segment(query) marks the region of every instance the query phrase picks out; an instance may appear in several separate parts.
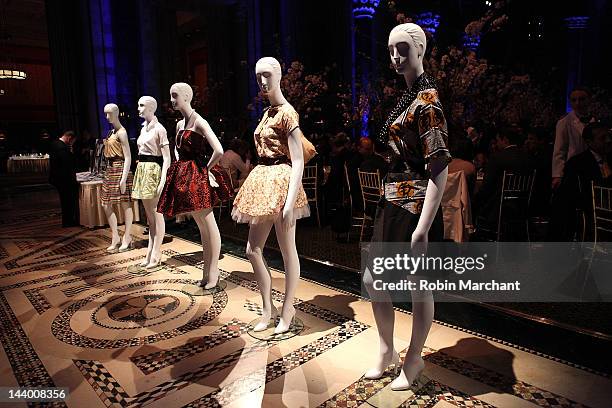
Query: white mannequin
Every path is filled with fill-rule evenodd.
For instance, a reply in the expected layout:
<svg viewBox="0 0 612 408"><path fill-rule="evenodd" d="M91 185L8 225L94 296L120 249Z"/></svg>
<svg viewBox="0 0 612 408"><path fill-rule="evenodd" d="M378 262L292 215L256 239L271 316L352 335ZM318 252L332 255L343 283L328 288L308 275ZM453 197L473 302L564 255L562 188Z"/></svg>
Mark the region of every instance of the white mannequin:
<svg viewBox="0 0 612 408"><path fill-rule="evenodd" d="M412 301L413 323L410 344L400 374L390 385L393 390L406 390L418 376L425 366L421 353L431 326L434 314L434 303L431 291L411 291ZM426 48L426 38L422 29L417 24L407 23L395 27L390 33L388 43L391 60L397 73L403 75L409 90L423 71L423 58ZM429 164L430 176L421 214L411 240L411 250L416 254L427 253L428 233L441 202L448 174L446 161L433 159ZM378 331L380 348L375 366L365 374L365 378L372 379L380 378L388 365L399 362L399 357L393 346L394 316L393 306L390 300L386 302L371 302Z"/></svg>
<svg viewBox="0 0 612 408"><path fill-rule="evenodd" d="M288 136L288 143L291 160L291 172L288 192L282 212L276 219L250 225L248 241L246 253L253 267L261 293L263 304L261 320L254 327L254 331L262 331L266 329L270 319L274 319L278 312L272 302L271 293L271 276L263 257L263 249L273 224L285 266L285 297L279 322L274 332L275 334L287 332L296 313L293 303L300 275L300 266L295 241L295 230L296 224L293 215L294 207L301 182L304 164L301 140L301 131L298 126ZM256 72L257 80L261 90L268 99L272 107L288 103L283 95L280 87L281 73L280 65L276 59L269 57L259 59L256 65Z"/></svg>
<svg viewBox="0 0 612 408"><path fill-rule="evenodd" d="M207 165L208 170L213 168L219 161L223 154L223 148L207 121L198 114L191 106L193 91L190 85L185 83L174 83L170 89L170 95L173 108L181 112L183 119L177 123L176 129L177 135L180 130L193 130L206 138L207 142L213 149L213 153ZM208 208L197 211L191 213L199 229L203 250L203 257L208 267L208 282L204 285L205 290L213 288L218 284L219 274L218 264L221 248L221 237L212 209ZM211 187L219 187L212 172L208 171L209 180ZM175 147L175 157L179 161L179 152ZM205 246L205 242L210 243Z"/></svg>
<svg viewBox="0 0 612 408"><path fill-rule="evenodd" d="M149 269L158 267L161 263L161 246L165 233L165 223L163 215L156 211L159 198L165 183L167 171L170 165L170 151L168 145L161 147L163 162L160 180L156 193L156 197L152 199L145 199L141 200L145 209L148 223L149 233L149 240L147 254L140 266ZM138 112L139 116L145 119L145 128L155 117L155 112L157 108L157 103L155 99L149 96L142 96L138 102Z"/></svg>
<svg viewBox="0 0 612 408"><path fill-rule="evenodd" d="M131 154L126 130L121 124L119 120L119 109L117 105L111 103L104 106L104 112L107 120L112 126L121 144L123 153L124 161L122 176L120 182L120 191L122 195L126 192L126 185L131 163ZM126 250L132 242L131 232L131 228L133 220L133 210L130 202L121 201L120 205L124 214L125 226L125 232L119 248L120 251ZM113 204L103 205L102 206L107 218L112 234L112 240L111 244L106 250L111 251L116 248L120 241L117 223L117 217L113 210Z"/></svg>

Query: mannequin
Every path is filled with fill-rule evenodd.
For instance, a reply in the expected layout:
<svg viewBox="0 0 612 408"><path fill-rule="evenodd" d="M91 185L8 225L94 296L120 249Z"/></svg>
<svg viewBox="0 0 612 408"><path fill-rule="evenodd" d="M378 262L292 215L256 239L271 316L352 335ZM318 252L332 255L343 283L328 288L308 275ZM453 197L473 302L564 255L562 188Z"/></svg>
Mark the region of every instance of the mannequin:
<svg viewBox="0 0 612 408"><path fill-rule="evenodd" d="M107 251L114 252L121 241L118 251L122 252L128 250L132 244L131 229L133 218L133 210L131 204L131 193L133 177L130 171L131 161L131 156L127 133L119 120L119 109L117 105L111 103L104 107L105 118L113 127L108 136L104 141L104 154L109 163L106 171L102 189L102 206L106 215L112 234L112 241ZM125 225L125 232L122 240L120 241L117 223L117 217L112 206L118 202L124 215Z"/></svg>
<svg viewBox="0 0 612 408"><path fill-rule="evenodd" d="M388 46L392 63L397 73L404 77L407 88L385 124L378 138L380 142L389 145L395 153L389 173L385 180L385 195L377 210L372 242L410 242L411 253L426 254L428 241L443 240L443 229L440 205L448 173L447 165L451 158L447 148L446 124L433 80L424 73L423 58L426 48L426 36L417 24L407 23L396 26L389 35ZM417 379L424 367L421 353L433 320L434 310L433 294L429 291L411 291L413 322L410 344L399 375L390 385L393 390L405 390ZM399 357L393 346L394 310L388 293L375 292L372 285L373 279L370 270L366 268L364 275L364 283L373 300L372 307L379 336L379 351L374 367L366 372L365 379L379 379L389 365L399 365ZM414 196L400 196L398 187L404 183L412 188Z"/></svg>
<svg viewBox="0 0 612 408"><path fill-rule="evenodd" d="M251 263L260 289L263 304L261 320L254 327L255 332L266 330L270 322L274 322L278 312L272 302L271 293L271 276L263 257L263 248L273 225L282 254L285 270L285 296L279 322L274 331L275 335L288 331L295 315L294 300L300 274L300 265L295 243L296 220L310 215L307 199L301 183L304 162L298 114L283 96L280 86L281 68L277 59L266 57L259 60L256 65L256 74L259 87L272 106L265 111L262 119L255 131L255 141L260 163L251 171L243 184L234 201L232 216L237 222L249 222L250 227L246 252Z"/></svg>
<svg viewBox="0 0 612 408"><path fill-rule="evenodd" d="M208 282L201 281L205 289L212 289L217 285L219 278L218 262L221 248L221 239L219 230L212 210L217 201L229 199L233 194L229 177L217 164L224 152L221 144L208 123L191 106L193 91L190 85L183 83L174 83L170 89L171 102L174 109L181 112L183 119L177 123L177 130L175 155L176 159L168 171L168 178L161 195L157 211L169 216L186 213L190 213L198 226L203 248L203 258L206 262ZM208 153L212 146L212 155Z"/></svg>
<svg viewBox="0 0 612 408"><path fill-rule="evenodd" d="M157 103L155 99L149 96L142 96L138 102L138 114L145 120L139 137L137 141L139 150L138 163L134 180L134 187L132 193L132 198L142 200L147 217L149 232L149 240L146 257L139 266L149 269L158 268L161 263L161 246L165 233L165 222L162 214L156 211L158 201L166 180L166 176L170 163L170 156L169 143L166 130L159 122L155 114Z"/></svg>

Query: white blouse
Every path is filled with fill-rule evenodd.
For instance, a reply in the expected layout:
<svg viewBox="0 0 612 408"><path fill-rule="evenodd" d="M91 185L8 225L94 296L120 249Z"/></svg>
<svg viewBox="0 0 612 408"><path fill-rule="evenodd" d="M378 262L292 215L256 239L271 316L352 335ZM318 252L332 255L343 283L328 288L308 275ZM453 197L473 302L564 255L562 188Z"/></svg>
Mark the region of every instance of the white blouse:
<svg viewBox="0 0 612 408"><path fill-rule="evenodd" d="M162 147L170 145L169 143L166 130L155 116L148 124L144 123L137 141L138 149L139 154L157 156L163 156L161 151Z"/></svg>

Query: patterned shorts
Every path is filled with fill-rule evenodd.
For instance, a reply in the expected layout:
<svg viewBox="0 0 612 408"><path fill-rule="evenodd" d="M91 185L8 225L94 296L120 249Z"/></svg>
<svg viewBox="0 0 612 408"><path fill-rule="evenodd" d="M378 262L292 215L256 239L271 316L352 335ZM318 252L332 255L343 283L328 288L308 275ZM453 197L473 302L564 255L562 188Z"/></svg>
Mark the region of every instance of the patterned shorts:
<svg viewBox="0 0 612 408"><path fill-rule="evenodd" d="M135 171L132 193L132 199L154 199L157 195L157 190L161 177L161 167L158 163L152 162L139 162Z"/></svg>

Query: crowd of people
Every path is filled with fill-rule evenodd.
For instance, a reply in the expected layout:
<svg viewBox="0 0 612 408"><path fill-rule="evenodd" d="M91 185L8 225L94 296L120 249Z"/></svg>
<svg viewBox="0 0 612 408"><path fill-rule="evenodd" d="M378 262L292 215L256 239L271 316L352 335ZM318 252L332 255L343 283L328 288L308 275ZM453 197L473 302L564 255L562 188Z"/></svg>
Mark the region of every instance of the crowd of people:
<svg viewBox="0 0 612 408"><path fill-rule="evenodd" d="M449 173L463 171L466 177L477 239L486 237L480 233L497 231L502 181L504 172L530 174L536 170L530 205L520 216L547 220L547 231L543 231L543 239L555 241L568 241L576 239L589 239L592 235L592 209L591 182L600 185L609 185L612 180L610 166L612 139L609 127L589 114L589 90L577 87L570 94L571 111L559 120L554 130L535 127L527 128L515 125L489 129L473 124L460 128L450 128L449 147L453 158L449 165ZM312 138L318 153L309 165L317 164L319 171L319 214L323 224L332 224L332 229L344 229L337 222L351 222L338 215L350 205L352 211L364 211L357 171L378 172L382 181L386 173L391 152L387 151L384 146L376 146L371 138L351 139L344 131L333 135L316 135ZM63 224L68 226L77 224L77 187L74 175L78 167L78 153L73 155L70 149L76 139L74 132L68 131L51 144L50 182L58 189L64 215ZM220 164L230 175L235 188L240 186L258 161L249 138L228 140ZM582 235L580 223L584 220L586 233Z"/></svg>

